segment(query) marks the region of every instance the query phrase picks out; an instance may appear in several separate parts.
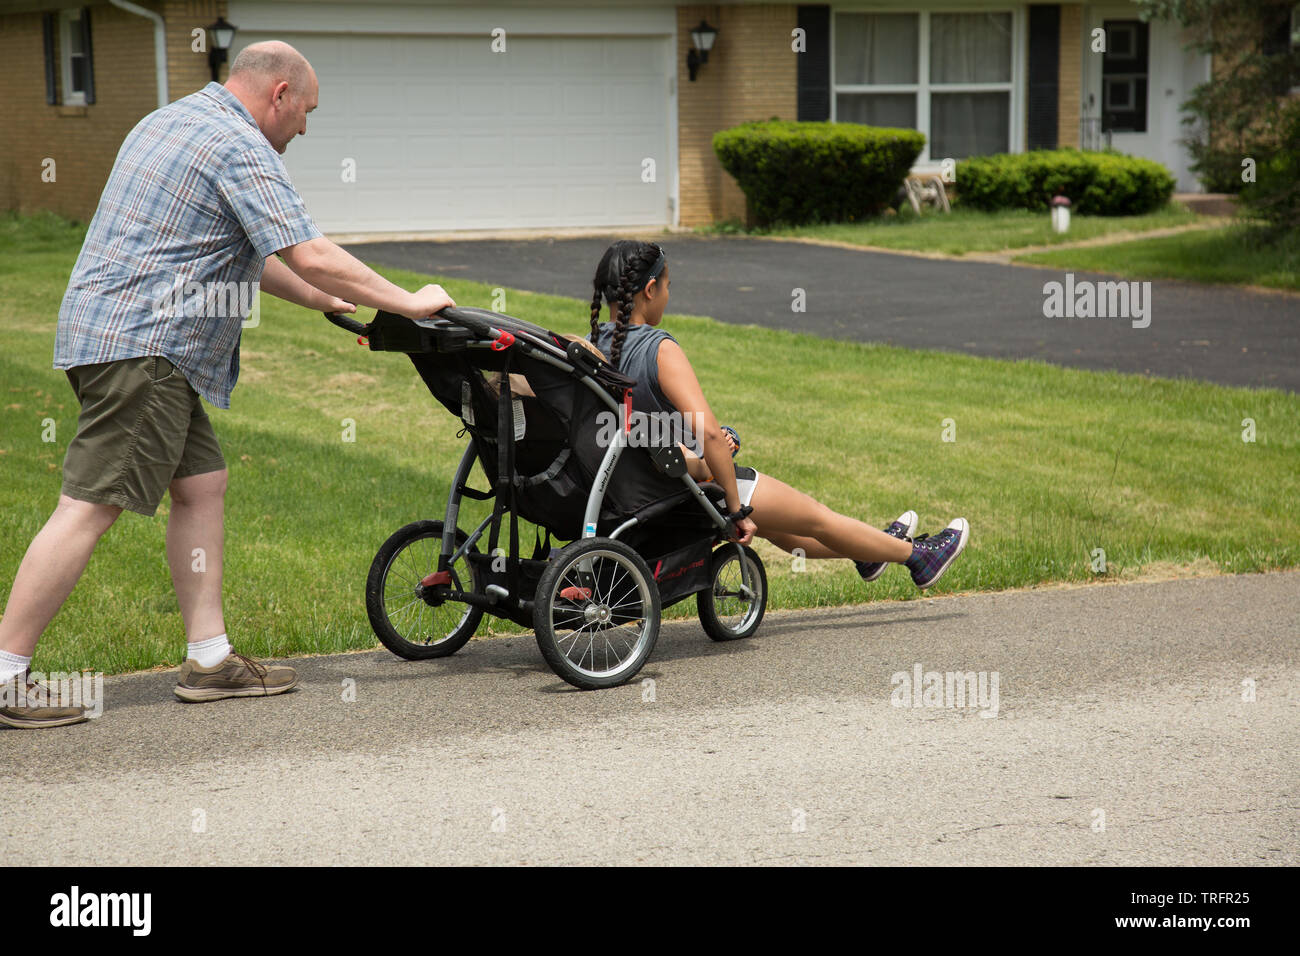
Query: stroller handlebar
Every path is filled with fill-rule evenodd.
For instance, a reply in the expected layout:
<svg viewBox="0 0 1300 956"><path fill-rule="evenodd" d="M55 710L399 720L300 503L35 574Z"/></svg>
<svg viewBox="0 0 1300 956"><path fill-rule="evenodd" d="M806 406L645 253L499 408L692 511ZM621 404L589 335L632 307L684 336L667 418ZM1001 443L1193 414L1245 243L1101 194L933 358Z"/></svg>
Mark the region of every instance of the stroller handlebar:
<svg viewBox="0 0 1300 956"><path fill-rule="evenodd" d="M333 313L327 312L323 314L330 322L354 334L361 336L366 336L370 333L371 327L369 324L363 324L352 319L341 313Z"/></svg>
<svg viewBox="0 0 1300 956"><path fill-rule="evenodd" d="M475 309L465 309L449 306L434 314L431 318L448 319L462 326L496 339L504 339L503 348L514 340L508 329L498 327L492 320L499 317L494 314ZM372 330L374 322L363 324L341 313L325 312L325 317L332 323L354 334L361 336L368 336Z"/></svg>

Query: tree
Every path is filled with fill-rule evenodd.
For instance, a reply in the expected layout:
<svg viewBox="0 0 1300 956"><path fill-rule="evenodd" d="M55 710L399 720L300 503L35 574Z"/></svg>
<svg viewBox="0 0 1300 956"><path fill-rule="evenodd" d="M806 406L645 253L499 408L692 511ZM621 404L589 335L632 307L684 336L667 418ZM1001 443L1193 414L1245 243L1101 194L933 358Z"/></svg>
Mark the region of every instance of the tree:
<svg viewBox="0 0 1300 956"><path fill-rule="evenodd" d="M1291 0L1138 0L1144 19L1176 20L1192 34L1192 48L1212 55L1212 80L1196 87L1183 107L1190 133L1185 140L1193 159L1192 167L1209 191L1242 192L1242 202L1267 221L1282 228L1295 228L1300 215L1300 188L1294 178L1300 146L1300 98L1290 92L1300 84L1300 7Z"/></svg>

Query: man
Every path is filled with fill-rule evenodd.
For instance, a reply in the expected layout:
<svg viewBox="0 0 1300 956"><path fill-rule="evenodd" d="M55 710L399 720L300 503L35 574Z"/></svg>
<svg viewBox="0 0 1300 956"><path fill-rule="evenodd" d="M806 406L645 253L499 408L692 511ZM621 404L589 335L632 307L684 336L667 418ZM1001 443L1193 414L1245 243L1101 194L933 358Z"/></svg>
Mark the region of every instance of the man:
<svg viewBox="0 0 1300 956"><path fill-rule="evenodd" d="M289 45L274 41L250 45L236 57L225 86L215 83L147 116L128 135L115 162L68 285L59 316L54 366L65 371L81 405L77 434L68 447L59 506L32 542L17 572L0 627L0 722L19 727L52 727L86 720L85 708L57 706L48 689L28 682L30 660L37 641L82 574L98 541L124 509L152 516L165 491L171 494L166 556L189 644L175 694L186 702L279 694L297 685L293 668L266 666L232 651L222 611L223 516L227 469L199 396L225 409L238 374L239 336L249 296L223 294L259 282L262 291L314 310L352 312L357 302L415 318L427 316L455 303L437 284L410 293L387 281L320 234L292 185L279 156L294 136L306 133L306 114L317 106L318 82L308 61ZM190 570L195 548L204 549L206 571Z"/></svg>

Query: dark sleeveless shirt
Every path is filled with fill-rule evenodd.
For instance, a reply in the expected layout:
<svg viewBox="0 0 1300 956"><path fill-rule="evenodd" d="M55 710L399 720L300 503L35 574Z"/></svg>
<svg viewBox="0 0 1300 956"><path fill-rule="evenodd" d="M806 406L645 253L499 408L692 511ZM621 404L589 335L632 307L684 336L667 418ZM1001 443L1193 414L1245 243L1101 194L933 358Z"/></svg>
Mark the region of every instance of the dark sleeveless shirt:
<svg viewBox="0 0 1300 956"><path fill-rule="evenodd" d="M646 324L628 325L617 369L621 373L638 381L632 393L633 412L678 413L676 409L660 389L657 355L660 344L665 340L678 341L665 330ZM614 323L607 321L598 326L597 346L607 358L611 358ZM688 431L681 442L695 454L703 456L702 446L692 433Z"/></svg>

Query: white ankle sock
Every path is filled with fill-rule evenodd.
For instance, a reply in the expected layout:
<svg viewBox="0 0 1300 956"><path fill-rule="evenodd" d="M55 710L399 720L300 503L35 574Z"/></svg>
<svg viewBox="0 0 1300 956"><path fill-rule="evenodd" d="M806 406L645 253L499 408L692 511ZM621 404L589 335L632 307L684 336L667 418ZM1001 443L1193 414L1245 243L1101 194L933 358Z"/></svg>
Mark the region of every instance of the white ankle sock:
<svg viewBox="0 0 1300 956"><path fill-rule="evenodd" d="M196 642L189 642L187 658L193 660L201 667L210 668L219 664L232 652L226 632L215 637Z"/></svg>
<svg viewBox="0 0 1300 956"><path fill-rule="evenodd" d="M31 658L0 650L0 683L4 683L25 672L29 667Z"/></svg>

